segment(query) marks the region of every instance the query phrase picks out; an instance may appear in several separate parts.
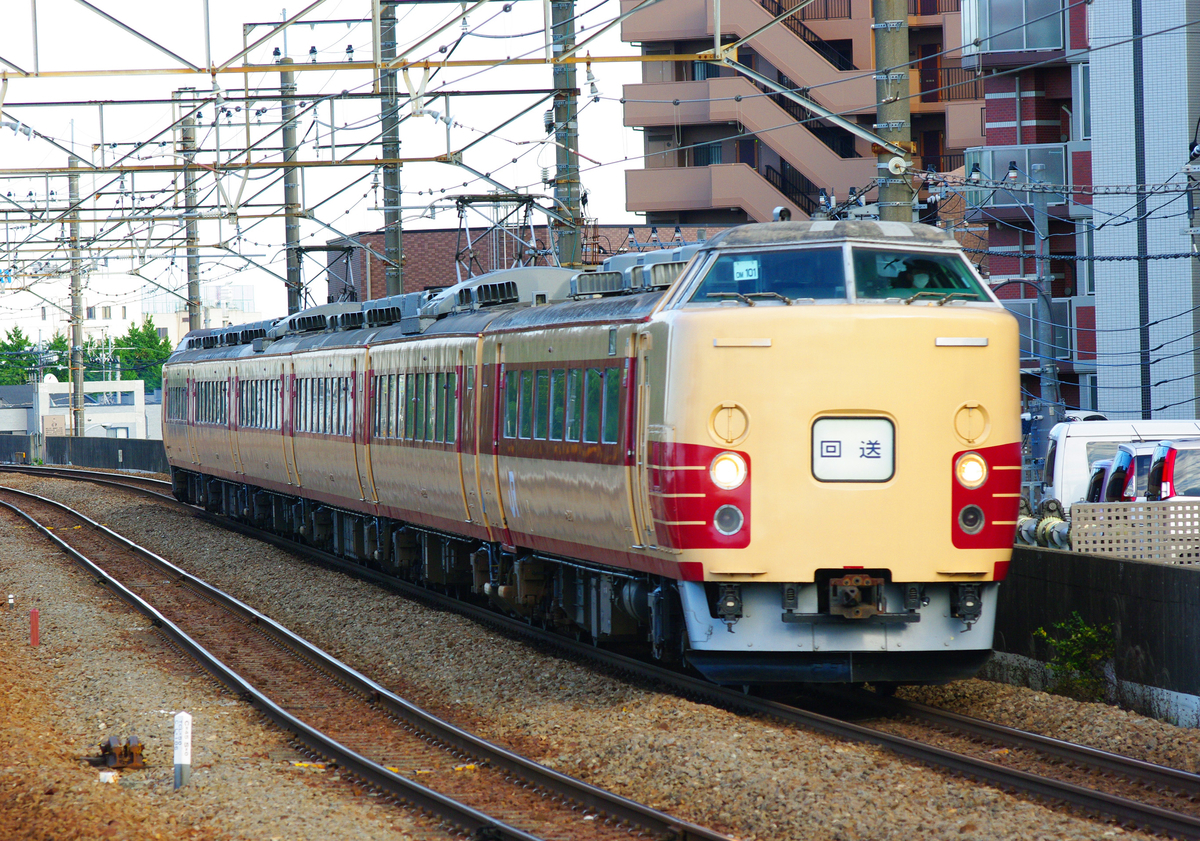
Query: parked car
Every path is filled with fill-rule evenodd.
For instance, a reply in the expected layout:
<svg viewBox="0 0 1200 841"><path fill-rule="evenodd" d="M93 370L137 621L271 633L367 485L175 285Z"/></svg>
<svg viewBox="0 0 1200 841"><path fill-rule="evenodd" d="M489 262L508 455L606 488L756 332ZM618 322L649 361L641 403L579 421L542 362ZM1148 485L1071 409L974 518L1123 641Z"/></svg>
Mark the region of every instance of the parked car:
<svg viewBox="0 0 1200 841"><path fill-rule="evenodd" d="M1158 420L1137 420L1133 421L1092 421L1066 422L1055 425L1050 432L1042 482L1043 498L1056 498L1068 512L1071 503L1086 499L1092 463L1100 459L1114 458L1120 443L1190 438L1200 436L1200 421Z"/></svg>
<svg viewBox="0 0 1200 841"><path fill-rule="evenodd" d="M1153 455L1148 475L1146 497L1148 501L1162 501L1174 499L1200 498L1200 439L1185 440L1165 440L1158 443Z"/></svg>
<svg viewBox="0 0 1200 841"><path fill-rule="evenodd" d="M1104 501L1104 491L1107 485L1107 478L1114 461L1113 459L1100 459L1092 463L1091 474L1089 480L1086 494L1083 501L1094 503Z"/></svg>
<svg viewBox="0 0 1200 841"><path fill-rule="evenodd" d="M1105 502L1132 502L1146 500L1147 480L1154 453L1158 445L1157 442L1132 442L1120 444L1104 481L1104 487L1099 500Z"/></svg>

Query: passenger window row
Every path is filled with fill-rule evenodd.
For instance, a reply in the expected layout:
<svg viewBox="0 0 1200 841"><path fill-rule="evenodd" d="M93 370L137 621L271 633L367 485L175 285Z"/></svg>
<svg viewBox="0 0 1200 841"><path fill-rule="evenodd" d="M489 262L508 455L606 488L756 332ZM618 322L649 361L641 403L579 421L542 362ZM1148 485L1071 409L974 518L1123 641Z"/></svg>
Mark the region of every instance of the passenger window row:
<svg viewBox="0 0 1200 841"><path fill-rule="evenodd" d="M188 418L188 411L187 390L185 386L171 386L166 389L166 417L167 421L186 422Z"/></svg>
<svg viewBox="0 0 1200 841"><path fill-rule="evenodd" d="M507 370L504 375L505 403L504 438L591 443L616 444L619 436L620 394L623 369L615 367L600 368L567 368Z"/></svg>
<svg viewBox="0 0 1200 841"><path fill-rule="evenodd" d="M228 381L221 381L203 381L197 383L197 422L211 424L226 425L228 417Z"/></svg>
<svg viewBox="0 0 1200 841"><path fill-rule="evenodd" d="M242 381L239 384L239 414L238 423L239 427L277 430L281 428L280 405L281 383L279 379Z"/></svg>
<svg viewBox="0 0 1200 841"><path fill-rule="evenodd" d="M352 418L350 407L350 377L299 378L296 383L294 431L301 432L347 436L352 428Z"/></svg>
<svg viewBox="0 0 1200 841"><path fill-rule="evenodd" d="M384 374L374 376L374 437L440 443L454 443L456 439L457 405L457 377L455 372L432 372L428 373Z"/></svg>

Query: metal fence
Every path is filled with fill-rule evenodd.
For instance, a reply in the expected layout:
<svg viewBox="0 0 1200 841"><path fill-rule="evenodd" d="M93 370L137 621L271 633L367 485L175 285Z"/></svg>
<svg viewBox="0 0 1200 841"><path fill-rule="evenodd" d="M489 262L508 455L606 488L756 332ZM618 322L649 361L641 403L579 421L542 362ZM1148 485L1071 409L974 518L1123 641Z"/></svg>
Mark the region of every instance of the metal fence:
<svg viewBox="0 0 1200 841"><path fill-rule="evenodd" d="M1076 503L1071 506L1071 543L1073 551L1095 555L1184 566L1200 564L1200 501L1165 501L1133 503Z"/></svg>

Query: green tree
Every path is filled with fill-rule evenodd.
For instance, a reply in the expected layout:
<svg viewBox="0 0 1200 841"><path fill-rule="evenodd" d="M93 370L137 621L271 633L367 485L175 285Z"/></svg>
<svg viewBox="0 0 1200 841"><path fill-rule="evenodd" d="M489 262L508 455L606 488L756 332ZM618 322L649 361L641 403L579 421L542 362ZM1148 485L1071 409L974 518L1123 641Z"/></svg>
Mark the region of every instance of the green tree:
<svg viewBox="0 0 1200 841"><path fill-rule="evenodd" d="M46 344L43 356L43 374L53 374L61 382L70 382L70 348L69 343L65 335L61 333L56 333Z"/></svg>
<svg viewBox="0 0 1200 841"><path fill-rule="evenodd" d="M19 326L13 326L0 343L0 385L20 385L28 382L31 370L36 367L36 357L31 343Z"/></svg>
<svg viewBox="0 0 1200 841"><path fill-rule="evenodd" d="M116 354L120 361L122 380L142 379L145 383L145 388L147 392L160 388L162 383L161 367L174 350L168 339L159 337L158 331L150 316L146 316L140 326L131 324L128 332L114 342L118 348Z"/></svg>

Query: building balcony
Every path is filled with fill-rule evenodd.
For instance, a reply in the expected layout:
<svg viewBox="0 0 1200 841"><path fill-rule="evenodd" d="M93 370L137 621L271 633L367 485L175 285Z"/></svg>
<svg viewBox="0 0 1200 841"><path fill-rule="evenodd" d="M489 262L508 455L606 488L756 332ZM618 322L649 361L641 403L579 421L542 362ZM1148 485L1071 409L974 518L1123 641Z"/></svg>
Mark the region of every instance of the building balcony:
<svg viewBox="0 0 1200 841"><path fill-rule="evenodd" d="M819 22L821 33L808 32L803 18L795 23L804 27L801 34L782 23L768 28L755 37L750 46L768 63L799 84L814 87L813 98L824 106L843 114L875 112L875 80L864 69L873 65L868 20L830 19ZM715 26L712 3L705 0L665 0L630 17L622 25L622 40L645 43L712 39ZM767 25L774 16L759 0L722 0L722 29L725 36L745 37ZM856 69L839 69L840 59L828 50L821 51L821 39L853 41ZM772 8L785 8L793 0L766 0ZM622 12L637 6L636 0L622 0ZM836 4L826 7L834 12Z"/></svg>
<svg viewBox="0 0 1200 841"><path fill-rule="evenodd" d="M716 209L728 210L741 209L752 219L760 222L771 221L775 207L785 206L796 219L804 218L800 208L786 198L756 171L746 164L723 164L702 167L657 168L626 171L627 209L632 212L659 213Z"/></svg>
<svg viewBox="0 0 1200 841"><path fill-rule="evenodd" d="M962 0L963 42L963 64L984 67L1020 66L1066 55L1066 0L1026 0L1022 3L1015 3L1011 0Z"/></svg>
<svg viewBox="0 0 1200 841"><path fill-rule="evenodd" d="M964 190L968 220L977 221L985 217L1000 222L1026 222L1035 194L1019 189L1020 185L1033 179L1033 165L1040 163L1046 166L1039 179L1048 184L1090 185L1092 181L1090 141L1074 141L1066 143L976 147L966 149L964 175L968 177L977 163L984 181L1005 181L1011 164L1016 163L1017 175L1011 186L968 188ZM1063 219L1091 217L1091 196L1048 193L1047 210L1050 216Z"/></svg>
<svg viewBox="0 0 1200 841"><path fill-rule="evenodd" d="M625 100L624 121L627 126L645 127L712 124L742 125L818 186L833 187L838 194L845 194L848 187L866 184L875 174L876 161L868 148L859 151L864 157L841 157L811 131L800 124L747 79L740 77L719 77L697 82L657 83L627 85L622 92Z"/></svg>

